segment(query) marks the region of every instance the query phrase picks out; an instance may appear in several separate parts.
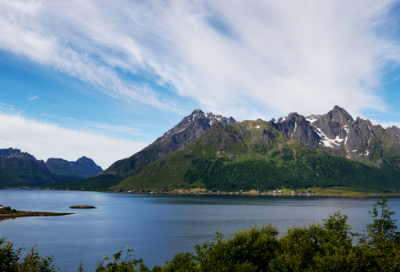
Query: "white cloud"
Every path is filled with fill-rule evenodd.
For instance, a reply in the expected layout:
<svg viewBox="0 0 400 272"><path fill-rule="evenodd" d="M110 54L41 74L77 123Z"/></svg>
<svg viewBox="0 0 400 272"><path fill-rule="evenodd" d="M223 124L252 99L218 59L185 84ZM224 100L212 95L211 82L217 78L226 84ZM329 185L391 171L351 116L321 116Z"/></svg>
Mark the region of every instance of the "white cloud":
<svg viewBox="0 0 400 272"><path fill-rule="evenodd" d="M40 97L37 96L35 95L33 96L32 96L29 98L27 99L30 101L34 100Z"/></svg>
<svg viewBox="0 0 400 272"><path fill-rule="evenodd" d="M113 125L105 123L93 122L86 122L86 126L89 127L105 132L109 134L122 134L133 135L146 136L146 135L142 133L139 129L126 126Z"/></svg>
<svg viewBox="0 0 400 272"><path fill-rule="evenodd" d="M104 169L105 169L114 162L123 158L128 157L144 148L149 143L141 142L137 142L124 139L63 128L55 124L40 122L15 115L0 113L0 127L4 128L0 134L0 148L16 148L29 153L39 159L46 160L49 158L62 158L70 161L74 161L83 156L89 157Z"/></svg>
<svg viewBox="0 0 400 272"><path fill-rule="evenodd" d="M181 97L195 100L206 110L233 116L238 119L279 116L295 110L303 114L328 112L335 104L345 108L353 115L361 115L362 111L385 111L387 106L380 97L379 89L383 70L389 61L399 61L399 47L386 30L392 21L388 14L395 0L359 0L349 1L341 0L277 1L273 0L241 1L210 0L196 1L169 0L160 2L155 0L141 1L72 0L64 1L37 0L28 2L20 0L3 0L0 9L0 48L22 55L36 62L49 66L81 80L114 97L142 103L168 111L179 111L180 107L166 96L152 89L146 84L131 82L121 75L121 70L131 73L142 73L177 93Z"/></svg>

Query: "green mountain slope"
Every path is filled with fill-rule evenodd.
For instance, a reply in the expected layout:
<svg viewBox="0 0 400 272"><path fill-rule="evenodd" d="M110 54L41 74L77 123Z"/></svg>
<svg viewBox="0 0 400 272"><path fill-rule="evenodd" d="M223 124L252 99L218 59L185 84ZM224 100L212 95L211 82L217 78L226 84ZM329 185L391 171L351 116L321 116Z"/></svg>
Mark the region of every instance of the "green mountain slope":
<svg viewBox="0 0 400 272"><path fill-rule="evenodd" d="M331 154L328 148L314 148L292 139L274 128L270 122L258 121L246 121L229 125L215 122L208 131L185 147L166 156L134 172L115 187L120 188L143 190L167 190L186 187L203 187L213 190L227 191L249 190L253 189L264 190L279 188L305 188L314 186L321 187L343 186L359 190L391 191L400 189L400 170L398 166L400 160L400 156L385 156L379 167Z"/></svg>
<svg viewBox="0 0 400 272"><path fill-rule="evenodd" d="M24 180L19 178L16 176L5 170L0 168L0 188L9 187L19 187L26 186L30 187L35 185L33 182Z"/></svg>
<svg viewBox="0 0 400 272"><path fill-rule="evenodd" d="M0 162L1 169L5 171L9 174L20 179L17 183L11 183L11 179L8 178L9 181L7 186L14 187L21 186L21 180L24 180L24 185L29 186L43 186L43 185L71 180L76 180L77 178L73 176L69 175L58 175L54 174L48 169L46 165L43 161L37 160L32 156L28 156L26 154L22 155L18 155L11 157L7 158L1 157Z"/></svg>
<svg viewBox="0 0 400 272"><path fill-rule="evenodd" d="M75 161L68 161L63 159L51 158L46 161L46 165L52 173L57 175L72 176L77 177L74 179L82 179L89 178L98 174L102 172L102 168L96 165L90 158L83 157Z"/></svg>

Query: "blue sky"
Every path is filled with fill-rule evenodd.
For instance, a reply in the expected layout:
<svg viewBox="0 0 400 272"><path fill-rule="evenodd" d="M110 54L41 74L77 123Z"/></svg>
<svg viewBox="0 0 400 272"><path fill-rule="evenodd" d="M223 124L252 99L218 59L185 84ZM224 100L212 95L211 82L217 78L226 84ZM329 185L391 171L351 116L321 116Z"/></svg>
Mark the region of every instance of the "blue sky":
<svg viewBox="0 0 400 272"><path fill-rule="evenodd" d="M19 148L45 160L50 157L61 157L73 161L82 156L91 157L105 169L116 160L132 155L156 139L197 108L240 120L262 118L266 120L283 116L294 111L304 115L325 113L337 105L346 108L354 117L360 116L382 126L400 125L400 70L399 1L386 0L380 1L317 1L262 1L186 0L145 1L123 0L79 0L61 1L39 0L1 0L0 5L0 115L0 148Z"/></svg>

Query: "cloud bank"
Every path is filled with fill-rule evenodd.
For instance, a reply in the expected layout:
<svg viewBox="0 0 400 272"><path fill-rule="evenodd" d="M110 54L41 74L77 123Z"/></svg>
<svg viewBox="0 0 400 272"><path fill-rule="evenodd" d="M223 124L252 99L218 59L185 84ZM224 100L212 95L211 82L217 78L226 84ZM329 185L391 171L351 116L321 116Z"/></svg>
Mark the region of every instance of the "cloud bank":
<svg viewBox="0 0 400 272"><path fill-rule="evenodd" d="M53 124L41 122L15 115L0 113L0 125L3 129L3 133L0 133L0 148L8 148L10 147L20 149L24 152L28 152L37 158L45 161L49 158L62 158L70 161L74 161L83 156L89 157L104 169L111 165L114 162L123 158L128 157L144 148L149 143L138 142L102 135L63 128Z"/></svg>
<svg viewBox="0 0 400 272"><path fill-rule="evenodd" d="M354 115L359 115L364 111L385 111L387 106L380 97L381 78L387 65L400 61L398 44L389 31L394 25L390 12L396 0L356 0L352 1L336 0L278 1L270 0L256 1L193 0L141 1L74 0L66 1L40 0L31 1L17 0L3 0L0 6L0 48L25 57L37 63L48 66L76 78L113 97L147 105L167 111L181 111L183 106L175 103L174 95L195 101L205 110L241 119L285 115L290 111L297 111L303 114L327 112L336 104L345 108ZM140 75L168 90L163 92L152 89L150 84L134 82L126 74Z"/></svg>

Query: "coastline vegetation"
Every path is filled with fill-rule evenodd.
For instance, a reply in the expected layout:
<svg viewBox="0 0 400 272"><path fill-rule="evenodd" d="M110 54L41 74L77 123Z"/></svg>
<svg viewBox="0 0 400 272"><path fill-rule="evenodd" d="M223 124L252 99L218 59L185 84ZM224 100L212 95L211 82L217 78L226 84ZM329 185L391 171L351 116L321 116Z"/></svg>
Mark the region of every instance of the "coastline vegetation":
<svg viewBox="0 0 400 272"><path fill-rule="evenodd" d="M127 249L125 258L122 250L118 251L111 260L106 256L97 265L95 272L138 271L168 272L193 271L280 271L400 271L400 237L396 223L392 218L395 212L391 211L386 198L382 196L382 200L373 205L373 210L369 212L374 219L373 223L366 226L366 230L363 234L353 233L351 227L347 223L348 217L339 211L328 216L322 224L316 223L306 226L289 228L284 236L279 236L278 229L270 224L259 227L255 226L239 231L232 237L225 237L218 232L214 241L195 246L196 254L188 253L177 253L165 266L157 266L150 270L144 263L143 259L135 259L131 249ZM43 257L35 250L36 244L23 258L21 255L23 248L14 249L14 245L3 238L0 242L0 271L40 271L47 272L60 271L53 262L53 257ZM84 272L84 265L82 261L77 271Z"/></svg>
<svg viewBox="0 0 400 272"><path fill-rule="evenodd" d="M8 206L4 206L6 207L3 207L3 209L0 209L0 214L16 214L25 212L23 211L18 211Z"/></svg>

